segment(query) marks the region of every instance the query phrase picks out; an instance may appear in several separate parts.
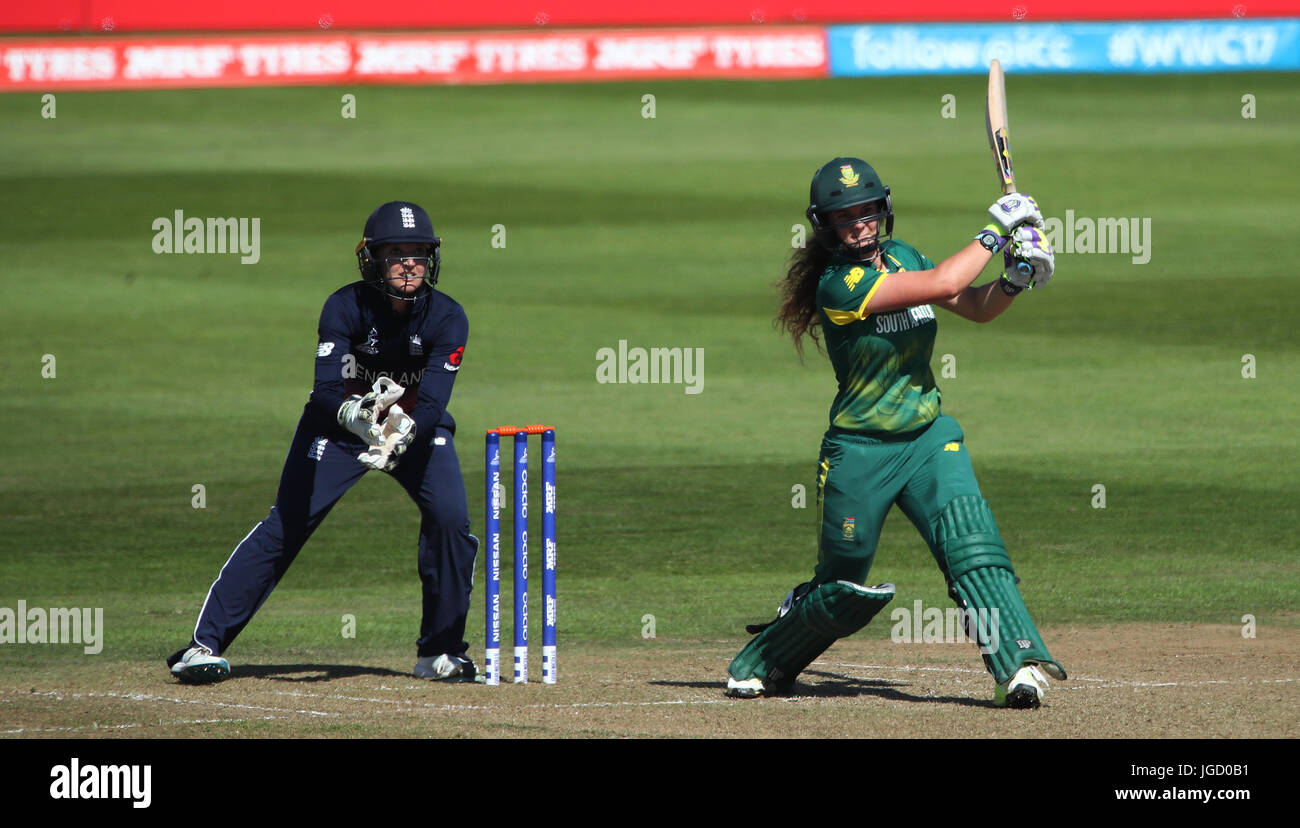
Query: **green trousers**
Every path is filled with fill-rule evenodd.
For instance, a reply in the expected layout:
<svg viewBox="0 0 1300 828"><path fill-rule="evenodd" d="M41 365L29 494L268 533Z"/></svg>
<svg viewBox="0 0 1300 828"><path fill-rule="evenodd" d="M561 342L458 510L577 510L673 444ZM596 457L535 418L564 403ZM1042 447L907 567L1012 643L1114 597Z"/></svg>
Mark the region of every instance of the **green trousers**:
<svg viewBox="0 0 1300 828"><path fill-rule="evenodd" d="M1066 679L1064 668L1051 657L1025 606L990 509L979 490L960 427L952 417L941 416L924 429L906 435L876 439L830 430L824 439L818 467L818 502L820 522L819 557L812 584L816 586L842 580L866 586L885 517L896 503L921 534L948 583L950 597L969 612L997 611L996 641L980 649L987 668L999 684L1006 683L1024 663L1039 663L1054 677Z"/></svg>
<svg viewBox="0 0 1300 828"><path fill-rule="evenodd" d="M827 432L822 444L817 473L818 505L820 516L819 556L813 584L843 580L866 585L883 524L889 509L896 503L915 526L938 561L935 530L941 509L957 496L980 494L960 426L954 418L942 415L924 429L898 438L876 439L848 433Z"/></svg>

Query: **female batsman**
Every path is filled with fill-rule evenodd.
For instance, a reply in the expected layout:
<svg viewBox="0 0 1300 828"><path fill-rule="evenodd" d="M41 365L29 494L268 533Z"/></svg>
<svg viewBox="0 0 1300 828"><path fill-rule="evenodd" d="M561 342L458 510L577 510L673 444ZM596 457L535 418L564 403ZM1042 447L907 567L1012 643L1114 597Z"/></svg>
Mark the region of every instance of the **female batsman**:
<svg viewBox="0 0 1300 828"><path fill-rule="evenodd" d="M382 470L398 481L421 511L418 562L423 601L414 675L431 679L472 680L477 672L463 640L478 542L470 533L466 492L453 442L455 424L447 406L468 337L468 321L461 306L435 288L440 268L440 244L427 213L415 203L396 201L379 206L368 218L356 254L362 279L337 290L326 300L319 322L314 385L286 458L275 503L268 516L239 543L208 592L190 642L166 660L172 674L182 682L203 684L223 680L231 674L225 651L269 595L305 543L341 496L369 470Z"/></svg>
<svg viewBox="0 0 1300 828"><path fill-rule="evenodd" d="M865 161L841 156L822 166L813 178L807 215L817 241L795 254L783 284L783 300L777 319L802 354L802 336L822 334L840 388L830 408L830 426L822 442L817 474L820 527L819 556L812 580L791 590L773 622L748 628L756 636L730 663L727 695L744 698L789 693L798 674L836 640L862 629L894 596L894 585L865 586L886 512L896 503L925 539L995 682L994 704L1016 708L1038 708L1048 683L1044 673L1065 680L1065 671L1048 653L1024 605L1011 564L988 504L980 494L958 422L940 412L940 394L929 366L936 334L935 305L975 322L988 322L1004 312L1023 289L1045 285L1054 271L1054 256L1041 231L1043 221L1034 199L1013 192L989 208L993 221L960 251L936 265L908 244L892 239L894 218L890 191ZM1008 270L995 282L971 286L993 256L1002 251Z"/></svg>

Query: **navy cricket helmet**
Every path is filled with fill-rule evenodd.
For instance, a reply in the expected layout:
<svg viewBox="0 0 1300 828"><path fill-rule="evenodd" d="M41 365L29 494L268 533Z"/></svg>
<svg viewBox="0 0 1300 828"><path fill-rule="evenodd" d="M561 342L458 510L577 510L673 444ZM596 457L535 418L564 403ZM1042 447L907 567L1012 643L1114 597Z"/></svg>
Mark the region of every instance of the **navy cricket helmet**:
<svg viewBox="0 0 1300 828"><path fill-rule="evenodd" d="M426 284L431 287L437 282L440 266L440 238L436 236L429 215L418 204L402 201L394 201L382 205L373 211L365 223L363 237L356 250L359 271L365 281L393 298L414 301L427 292L422 290L414 296L404 296L390 289L385 278L389 262L377 258L375 254L379 246L387 244L421 244L426 246L427 251L424 257L426 266Z"/></svg>
<svg viewBox="0 0 1300 828"><path fill-rule="evenodd" d="M837 251L851 258L867 259L873 257L881 242L892 236L894 221L890 188L882 183L876 171L862 159L850 157L837 157L826 163L815 173L810 188L809 206L806 213L817 241L828 250ZM873 220L882 221L885 231L877 236L875 242L864 248L850 247L842 244L837 231L839 227ZM831 221L829 215L832 211L878 202L878 209L869 214L838 225Z"/></svg>

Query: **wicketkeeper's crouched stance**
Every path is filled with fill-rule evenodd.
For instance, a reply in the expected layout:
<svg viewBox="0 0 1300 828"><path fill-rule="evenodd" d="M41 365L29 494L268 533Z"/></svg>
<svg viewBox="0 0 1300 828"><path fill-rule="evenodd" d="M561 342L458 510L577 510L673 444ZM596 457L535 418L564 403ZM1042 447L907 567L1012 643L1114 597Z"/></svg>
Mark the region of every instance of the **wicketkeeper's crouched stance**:
<svg viewBox="0 0 1300 828"><path fill-rule="evenodd" d="M839 384L817 469L820 534L818 563L812 580L791 590L773 622L748 628L755 636L729 665L728 694L739 698L790 693L797 675L837 640L863 629L894 597L894 585L866 586L883 522L896 503L924 537L995 681L995 704L1011 707L1038 707L1047 687L1046 675L1065 680L1066 672L1049 654L1021 598L1012 565L987 502L980 493L959 424L940 412L939 393L929 366L937 325L932 303L973 321L986 322L999 315L1024 288L1045 285L1054 270L1054 256L1038 230L1043 219L1032 199L1015 193L989 208L994 221L961 251L936 266L915 249L892 238L893 215L890 191L861 159L837 158L820 168L813 180L808 214L818 243L796 253L788 274L779 322L796 337L822 329ZM999 280L977 287L971 286L993 253L1004 251L1008 271Z"/></svg>
<svg viewBox="0 0 1300 828"><path fill-rule="evenodd" d="M423 598L415 675L422 678L472 680L476 673L464 636L478 541L470 533L466 492L453 441L455 423L446 409L468 335L467 319L460 305L436 289L441 247L426 213L416 204L395 201L379 207L368 219L357 255L363 279L338 290L324 304L318 332L314 389L300 420L284 465L275 504L268 515L239 543L208 592L190 642L167 660L171 673L186 683L208 683L229 677L230 666L223 654L265 601L307 541L342 495L370 469L387 472L402 486L421 511L418 563Z"/></svg>

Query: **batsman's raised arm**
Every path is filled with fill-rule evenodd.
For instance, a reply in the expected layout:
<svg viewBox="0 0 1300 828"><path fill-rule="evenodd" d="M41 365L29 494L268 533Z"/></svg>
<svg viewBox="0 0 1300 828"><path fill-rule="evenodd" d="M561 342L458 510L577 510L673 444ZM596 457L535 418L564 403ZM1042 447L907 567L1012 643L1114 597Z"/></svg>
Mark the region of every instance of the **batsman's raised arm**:
<svg viewBox="0 0 1300 828"><path fill-rule="evenodd" d="M882 275L879 291L871 303L870 312L876 313L892 311L924 304L938 304L942 306L964 291L979 275L991 259L991 254L977 242L972 242L930 270Z"/></svg>
<svg viewBox="0 0 1300 828"><path fill-rule="evenodd" d="M977 234L971 243L930 269L921 271L900 269L882 274L875 284L870 302L862 308L862 314L887 312L924 304L935 304L976 321L989 321L1008 307L1013 294L997 290L996 282L974 289L970 287L993 257L1008 245L1010 236L1020 225L1031 224L1041 226L1042 217L1033 199L1019 194L1012 194L999 199L988 209L993 221ZM880 221L873 217L872 208L868 206L838 210L831 213L833 225L845 244L856 242L860 237L875 238L880 234ZM879 268L881 261L879 254L874 262Z"/></svg>
<svg viewBox="0 0 1300 828"><path fill-rule="evenodd" d="M1008 238L1000 233L1001 228L995 224L990 224L976 236L976 241L993 253L1000 247L1002 251L1005 270L998 279L980 286L969 285L953 297L936 304L969 320L982 323L991 321L1008 308L1015 296L1025 289L1044 286L1054 273L1054 255L1041 229L1041 216L1038 223L1027 222L1015 227ZM1033 212L1037 215L1037 206L1031 198L1025 197L1033 206Z"/></svg>

